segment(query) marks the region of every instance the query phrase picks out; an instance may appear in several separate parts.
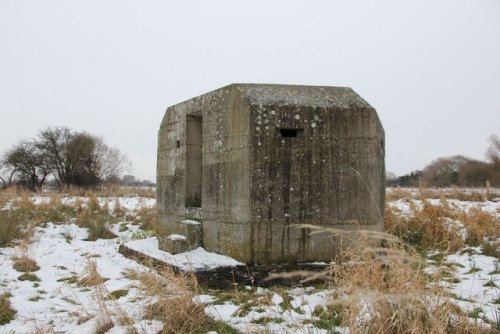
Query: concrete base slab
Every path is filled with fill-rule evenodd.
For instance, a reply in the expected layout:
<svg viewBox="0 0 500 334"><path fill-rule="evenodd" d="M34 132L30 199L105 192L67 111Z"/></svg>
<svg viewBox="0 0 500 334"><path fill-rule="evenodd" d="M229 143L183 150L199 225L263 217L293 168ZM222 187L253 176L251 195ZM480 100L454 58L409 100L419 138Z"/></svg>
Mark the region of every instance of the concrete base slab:
<svg viewBox="0 0 500 334"><path fill-rule="evenodd" d="M123 243L119 248L119 253L142 264L156 268L168 268L179 274L193 274L201 286L213 289L225 289L241 284L251 286L258 286L267 287L275 285L292 286L301 285L303 286L317 284L325 281L322 279L308 279L320 273L328 268L328 264L324 263L309 263L289 265L284 264L274 265L248 265L242 264L227 266L200 268L186 268L186 266L178 265L170 261L160 259L145 251L135 249Z"/></svg>

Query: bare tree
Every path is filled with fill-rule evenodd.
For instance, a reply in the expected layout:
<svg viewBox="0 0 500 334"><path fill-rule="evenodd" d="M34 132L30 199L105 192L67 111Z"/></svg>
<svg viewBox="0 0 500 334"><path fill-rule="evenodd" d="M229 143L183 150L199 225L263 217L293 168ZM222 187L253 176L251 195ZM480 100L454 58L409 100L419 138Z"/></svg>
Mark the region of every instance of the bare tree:
<svg viewBox="0 0 500 334"><path fill-rule="evenodd" d="M68 184L71 172L71 167L73 164L68 155L68 145L73 136L70 129L66 127L57 127L56 129L48 128L39 132L38 138L36 142L37 147L47 156L51 169L60 187L62 182L62 184Z"/></svg>
<svg viewBox="0 0 500 334"><path fill-rule="evenodd" d="M477 187L484 186L489 179L490 181L492 176L491 169L491 165L485 162L476 160L469 160L462 165L459 170L459 185L462 186L473 187Z"/></svg>
<svg viewBox="0 0 500 334"><path fill-rule="evenodd" d="M33 142L22 141L7 151L3 159L3 164L11 170L11 175L8 183L12 183L12 177L16 174L19 183L34 191L41 189L48 176L51 172L46 156L39 150Z"/></svg>
<svg viewBox="0 0 500 334"><path fill-rule="evenodd" d="M94 137L95 144L93 154L93 172L100 181L104 182L116 177L120 177L122 174L130 169L130 162L127 157L116 148L112 148L105 144L103 138L99 137Z"/></svg>
<svg viewBox="0 0 500 334"><path fill-rule="evenodd" d="M489 146L486 153L487 158L493 165L498 167L500 164L500 138L496 135L491 135L489 138L490 145Z"/></svg>
<svg viewBox="0 0 500 334"><path fill-rule="evenodd" d="M487 159L489 160L491 164L489 180L492 186L500 186L500 138L496 135L491 135L489 139L490 144L486 152Z"/></svg>
<svg viewBox="0 0 500 334"><path fill-rule="evenodd" d="M108 147L102 138L94 136L84 132L74 132L66 127L55 127L40 131L36 139L31 141L23 141L13 147L5 153L0 161L0 181L3 188L10 185L15 177L18 182L33 190L40 190L48 176L52 173L59 187L72 185L81 186L94 186L113 179L119 179L122 173L126 171L130 165L128 158L117 149Z"/></svg>
<svg viewBox="0 0 500 334"><path fill-rule="evenodd" d="M462 165L471 160L466 157L459 155L455 155L457 156L439 158L435 160L430 164L422 170L423 179L427 185L432 186L444 187L445 186L458 185L459 181L459 171Z"/></svg>
<svg viewBox="0 0 500 334"><path fill-rule="evenodd" d="M0 180L1 184L0 189L4 189L12 185L16 171L17 170L12 168L3 162L3 157L0 161Z"/></svg>
<svg viewBox="0 0 500 334"><path fill-rule="evenodd" d="M50 162L50 165L56 179L60 185L94 186L108 180L113 176L119 177L127 169L130 164L128 158L117 149L108 147L102 138L94 136L84 132L74 132L65 127L60 127L56 128L48 128L40 132L38 136L37 146L45 152Z"/></svg>

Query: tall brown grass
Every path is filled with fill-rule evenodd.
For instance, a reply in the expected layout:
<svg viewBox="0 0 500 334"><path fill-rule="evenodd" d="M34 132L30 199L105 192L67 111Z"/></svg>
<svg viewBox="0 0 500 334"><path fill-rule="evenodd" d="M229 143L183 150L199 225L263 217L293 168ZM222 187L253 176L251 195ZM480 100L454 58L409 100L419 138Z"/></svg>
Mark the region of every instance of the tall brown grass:
<svg viewBox="0 0 500 334"><path fill-rule="evenodd" d="M156 189L153 187L134 187L114 186L100 186L95 189L89 190L88 188L72 187L66 189L61 193L71 196L76 196L87 197L94 194L100 197L115 197L134 196L152 198L156 198Z"/></svg>
<svg viewBox="0 0 500 334"><path fill-rule="evenodd" d="M78 282L78 286L92 288L92 297L98 306L98 310L94 333L105 333L115 326L115 322L119 323L127 328L127 333L138 333L133 326L133 322L127 313L116 301L113 296L106 287L105 283L108 279L103 277L98 270L97 263L95 260L87 259L87 264L84 271L83 276Z"/></svg>
<svg viewBox="0 0 500 334"><path fill-rule="evenodd" d="M464 245L477 246L481 244L488 238L494 240L500 236L500 227L498 219L492 214L475 207L465 211L454 207L450 205L447 199L442 196L440 204L436 205L431 204L426 198L421 199L421 206L419 207L411 200L410 205L411 213L410 217L405 217L395 209L390 207L386 208L384 220L385 224L385 230L390 233L396 235L411 244L423 249L438 249L444 251L455 251L464 247Z"/></svg>
<svg viewBox="0 0 500 334"><path fill-rule="evenodd" d="M344 250L338 262L331 266L329 271L332 293L331 305L336 305L339 310L342 325L348 327L351 333L486 333L487 330L470 322L462 311L451 302L445 289L436 284L430 285L423 272L419 255L402 245L392 244L387 248L371 248L368 243L361 243Z"/></svg>
<svg viewBox="0 0 500 334"><path fill-rule="evenodd" d="M169 269L161 269L157 273L149 271L138 276L142 283L142 286L147 295L155 297L154 302L145 307L145 318L158 319L164 323L164 328L161 333L169 334L172 333L206 333L214 324L214 320L205 314L203 306L193 302L194 291L197 291L197 284L194 277L183 275L178 275Z"/></svg>
<svg viewBox="0 0 500 334"><path fill-rule="evenodd" d="M6 247L10 245L15 241L23 237L22 223L16 214L15 215L8 211L0 211L0 247Z"/></svg>
<svg viewBox="0 0 500 334"><path fill-rule="evenodd" d="M94 241L98 239L110 239L117 237L110 230L110 225L117 222L117 218L110 213L106 203L102 208L96 195L92 194L89 198L88 204L85 207L79 203L77 222L78 225L89 230L89 235L88 239Z"/></svg>
<svg viewBox="0 0 500 334"><path fill-rule="evenodd" d="M446 188L428 188L421 186L418 188L405 188L395 187L386 189L386 201L392 201L400 199L415 199L419 198L434 199L442 197L449 199L455 199L463 201L467 201L482 202L493 199L496 197L500 197L500 188L460 188L456 187Z"/></svg>
<svg viewBox="0 0 500 334"><path fill-rule="evenodd" d="M158 235L160 233L156 209L155 207L150 208L146 207L142 207L136 210L137 215L136 217L136 221L140 222L141 224L140 228L144 230L148 230L153 232Z"/></svg>
<svg viewBox="0 0 500 334"><path fill-rule="evenodd" d="M205 313L204 306L193 301L194 296L200 293L200 289L194 276L187 274L178 274L167 268L156 268L156 269L140 273L138 272L130 272L129 278L141 281L141 289L151 301L144 309L144 317L148 319L156 319L161 321L164 325L163 329L160 333L164 334L199 333L206 333L214 330L222 333L226 332L228 326L216 321Z"/></svg>

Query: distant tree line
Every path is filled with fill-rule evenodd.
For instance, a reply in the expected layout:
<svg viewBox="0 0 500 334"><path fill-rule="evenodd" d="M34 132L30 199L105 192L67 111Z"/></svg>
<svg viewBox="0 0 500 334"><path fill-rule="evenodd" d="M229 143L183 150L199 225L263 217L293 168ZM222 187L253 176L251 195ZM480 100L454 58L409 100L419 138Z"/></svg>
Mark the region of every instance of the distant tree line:
<svg viewBox="0 0 500 334"><path fill-rule="evenodd" d="M120 184L124 186L130 186L137 187L139 186L152 187L157 185L153 182L149 180L141 180L136 178L135 176L126 174L122 178Z"/></svg>
<svg viewBox="0 0 500 334"><path fill-rule="evenodd" d="M439 158L433 161L421 171L416 171L397 177L393 175L388 175L386 183L389 186L414 187L422 183L426 186L435 187L447 187L451 186L474 187L479 187L484 186L488 180L491 186L500 186L500 139L497 135L492 135L489 140L490 144L486 152L487 161L481 161L473 159L460 155Z"/></svg>
<svg viewBox="0 0 500 334"><path fill-rule="evenodd" d="M23 140L6 151L0 158L0 186L5 187L15 184L22 186L33 191L41 190L49 177L53 175L53 181L60 188L73 186L86 187L93 187L120 177L126 171L130 164L128 158L116 148L109 147L102 138L83 132L76 132L66 127L42 129L34 139Z"/></svg>

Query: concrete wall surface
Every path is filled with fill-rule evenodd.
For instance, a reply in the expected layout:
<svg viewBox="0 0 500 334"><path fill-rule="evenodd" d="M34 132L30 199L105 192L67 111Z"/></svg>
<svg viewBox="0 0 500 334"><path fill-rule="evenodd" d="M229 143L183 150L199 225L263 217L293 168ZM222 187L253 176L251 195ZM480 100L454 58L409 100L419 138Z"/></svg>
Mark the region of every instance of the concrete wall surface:
<svg viewBox="0 0 500 334"><path fill-rule="evenodd" d="M342 230L365 229L382 231L384 204L384 132L375 110L350 88L277 85L234 84L167 108L159 133L157 184L158 210L163 235L183 232L178 222L188 218L195 218L202 222L203 245L207 250L229 255L246 263L289 263L331 260L338 250L341 241L330 233L311 234L311 229L297 226L307 224L322 228L334 228Z"/></svg>

